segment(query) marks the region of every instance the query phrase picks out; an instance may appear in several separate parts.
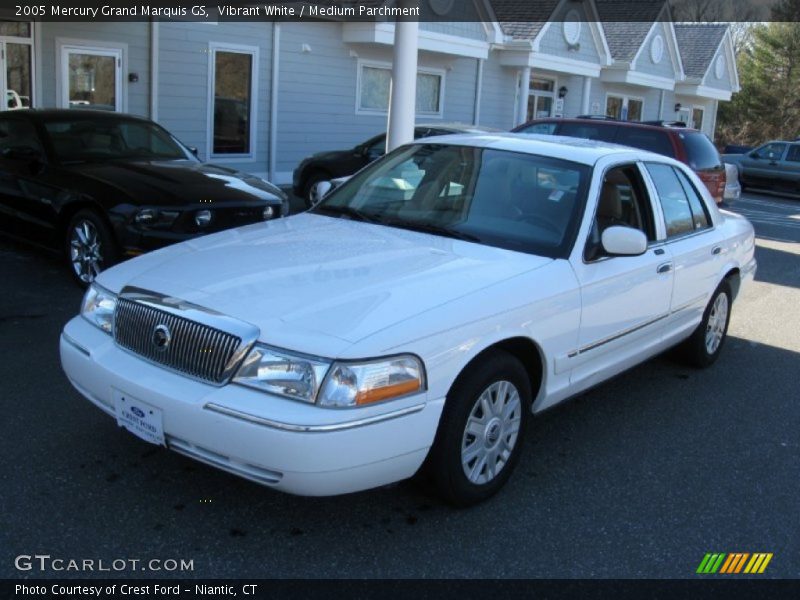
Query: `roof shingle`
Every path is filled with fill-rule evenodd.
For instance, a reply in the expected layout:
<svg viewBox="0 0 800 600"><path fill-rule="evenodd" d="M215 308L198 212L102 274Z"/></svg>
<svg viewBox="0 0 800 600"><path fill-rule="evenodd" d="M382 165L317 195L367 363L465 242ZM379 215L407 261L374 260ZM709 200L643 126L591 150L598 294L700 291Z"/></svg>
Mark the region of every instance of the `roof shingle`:
<svg viewBox="0 0 800 600"><path fill-rule="evenodd" d="M690 78L701 78L705 76L728 28L726 24L674 24L675 32L686 76Z"/></svg>

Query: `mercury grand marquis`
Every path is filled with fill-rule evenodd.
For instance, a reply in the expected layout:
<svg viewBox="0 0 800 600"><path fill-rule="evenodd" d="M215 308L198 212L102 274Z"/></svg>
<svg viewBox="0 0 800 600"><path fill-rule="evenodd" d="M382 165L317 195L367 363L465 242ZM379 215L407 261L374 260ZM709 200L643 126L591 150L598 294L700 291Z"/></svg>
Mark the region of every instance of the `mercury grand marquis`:
<svg viewBox="0 0 800 600"><path fill-rule="evenodd" d="M506 134L431 137L402 147L363 169L305 214L225 231L165 248L103 271L87 292L78 315L65 326L60 343L62 366L77 391L135 435L224 470L283 491L306 495L334 495L375 487L421 474L451 503L464 506L485 500L503 486L520 458L527 421L536 414L675 345L697 367L711 366L723 350L733 300L755 273L754 230L746 219L719 209L698 177L682 164L667 157L586 140Z"/></svg>

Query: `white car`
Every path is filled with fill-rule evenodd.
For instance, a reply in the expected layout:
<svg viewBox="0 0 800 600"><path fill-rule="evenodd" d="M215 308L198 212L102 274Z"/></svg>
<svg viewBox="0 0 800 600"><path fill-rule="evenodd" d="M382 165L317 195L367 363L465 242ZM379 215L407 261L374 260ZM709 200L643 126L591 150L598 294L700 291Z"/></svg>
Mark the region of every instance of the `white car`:
<svg viewBox="0 0 800 600"><path fill-rule="evenodd" d="M719 210L698 177L681 163L663 156L579 139L504 135L458 135L407 144L359 172L308 212L285 219L235 229L178 244L129 261L101 273L84 298L81 313L65 326L60 343L62 366L76 389L130 432L224 470L286 492L330 496L407 479L423 468L445 499L464 506L485 499L504 485L520 456L526 421L536 414L679 343L694 365L710 366L723 348L732 302L755 271L753 228L745 218Z"/></svg>

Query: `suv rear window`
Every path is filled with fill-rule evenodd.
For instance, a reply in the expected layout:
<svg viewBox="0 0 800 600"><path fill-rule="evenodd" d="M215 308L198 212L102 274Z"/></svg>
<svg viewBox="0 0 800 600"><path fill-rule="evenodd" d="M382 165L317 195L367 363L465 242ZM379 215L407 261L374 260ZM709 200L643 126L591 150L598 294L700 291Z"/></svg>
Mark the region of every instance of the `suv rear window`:
<svg viewBox="0 0 800 600"><path fill-rule="evenodd" d="M674 158L675 154L672 144L667 133L660 131L634 127L626 127L624 126L619 128L619 132L616 139L616 143L641 149Z"/></svg>
<svg viewBox="0 0 800 600"><path fill-rule="evenodd" d="M700 132L682 132L678 134L683 141L687 155L687 163L694 171L713 170L719 170L724 168L719 153L709 138L704 134Z"/></svg>

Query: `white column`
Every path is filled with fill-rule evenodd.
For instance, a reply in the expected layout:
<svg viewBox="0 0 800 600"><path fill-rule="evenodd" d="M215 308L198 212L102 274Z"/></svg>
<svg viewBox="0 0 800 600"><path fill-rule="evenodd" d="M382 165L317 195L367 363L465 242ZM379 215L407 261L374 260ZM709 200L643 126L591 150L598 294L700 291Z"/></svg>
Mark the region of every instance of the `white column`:
<svg viewBox="0 0 800 600"><path fill-rule="evenodd" d="M484 59L477 59L477 66L476 79L475 94L473 114L473 125L479 125L480 121L481 98L482 94Z"/></svg>
<svg viewBox="0 0 800 600"><path fill-rule="evenodd" d="M592 79L588 76L584 76L583 81L582 93L581 102L581 114L586 115L590 114L590 103L591 91Z"/></svg>
<svg viewBox="0 0 800 600"><path fill-rule="evenodd" d="M517 118L517 124L524 124L527 120L527 113L529 97L529 92L531 71L531 67L526 67L520 70L520 78L518 95Z"/></svg>
<svg viewBox="0 0 800 600"><path fill-rule="evenodd" d="M386 148L388 152L407 142L413 141L414 137L417 67L418 57L418 22L404 21L399 20L395 24L394 47Z"/></svg>
<svg viewBox="0 0 800 600"><path fill-rule="evenodd" d="M158 114L158 99L159 91L158 87L159 79L159 42L160 38L159 25L159 20L151 19L149 24L150 26L150 100L149 115L151 120L157 122L159 117Z"/></svg>
<svg viewBox="0 0 800 600"><path fill-rule="evenodd" d="M280 22L273 22L272 33L272 55L270 93L269 143L269 148L268 177L270 182L276 183L277 175L277 147L278 125L278 104L279 82L280 52L280 33L281 31Z"/></svg>

